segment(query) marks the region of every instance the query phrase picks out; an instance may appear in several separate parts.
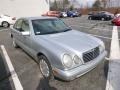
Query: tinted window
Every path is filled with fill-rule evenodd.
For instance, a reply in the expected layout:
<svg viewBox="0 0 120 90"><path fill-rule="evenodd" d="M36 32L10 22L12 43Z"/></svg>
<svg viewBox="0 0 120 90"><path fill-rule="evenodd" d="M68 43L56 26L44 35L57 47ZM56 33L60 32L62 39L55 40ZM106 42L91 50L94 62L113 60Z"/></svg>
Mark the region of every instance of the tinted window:
<svg viewBox="0 0 120 90"><path fill-rule="evenodd" d="M65 25L64 22L58 19L39 19L37 20L33 20L32 23L35 34L35 35L48 34L56 33L68 31L71 29Z"/></svg>

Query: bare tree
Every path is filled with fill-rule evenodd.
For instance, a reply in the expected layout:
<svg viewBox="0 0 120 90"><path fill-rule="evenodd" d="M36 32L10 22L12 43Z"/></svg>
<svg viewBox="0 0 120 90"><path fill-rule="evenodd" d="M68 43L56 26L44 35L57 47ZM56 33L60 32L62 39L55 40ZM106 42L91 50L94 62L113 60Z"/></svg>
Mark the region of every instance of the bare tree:
<svg viewBox="0 0 120 90"><path fill-rule="evenodd" d="M107 6L108 8L111 7L111 0L107 0Z"/></svg>
<svg viewBox="0 0 120 90"><path fill-rule="evenodd" d="M68 0L63 0L63 8L65 9L70 3Z"/></svg>
<svg viewBox="0 0 120 90"><path fill-rule="evenodd" d="M54 0L55 1L51 4L50 9L51 10L58 10L57 2L58 1Z"/></svg>
<svg viewBox="0 0 120 90"><path fill-rule="evenodd" d="M99 10L101 7L101 1L100 0L96 0L93 5L92 7Z"/></svg>
<svg viewBox="0 0 120 90"><path fill-rule="evenodd" d="M107 4L107 1L109 0L101 0L102 5L103 3L103 8L106 8Z"/></svg>

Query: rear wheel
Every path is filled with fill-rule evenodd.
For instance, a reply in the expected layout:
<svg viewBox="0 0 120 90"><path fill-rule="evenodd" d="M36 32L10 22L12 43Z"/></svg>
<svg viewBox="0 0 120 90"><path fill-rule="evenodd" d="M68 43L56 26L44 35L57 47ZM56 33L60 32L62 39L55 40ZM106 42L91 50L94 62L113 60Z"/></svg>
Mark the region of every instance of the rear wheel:
<svg viewBox="0 0 120 90"><path fill-rule="evenodd" d="M92 17L88 17L89 20L92 20Z"/></svg>
<svg viewBox="0 0 120 90"><path fill-rule="evenodd" d="M6 28L10 26L10 24L8 22L4 21L3 23L2 21L2 26Z"/></svg>
<svg viewBox="0 0 120 90"><path fill-rule="evenodd" d="M40 55L39 58L39 67L42 74L44 78L49 80L53 78L52 68L48 60L44 55Z"/></svg>
<svg viewBox="0 0 120 90"><path fill-rule="evenodd" d="M73 15L69 16L72 18L73 18Z"/></svg>

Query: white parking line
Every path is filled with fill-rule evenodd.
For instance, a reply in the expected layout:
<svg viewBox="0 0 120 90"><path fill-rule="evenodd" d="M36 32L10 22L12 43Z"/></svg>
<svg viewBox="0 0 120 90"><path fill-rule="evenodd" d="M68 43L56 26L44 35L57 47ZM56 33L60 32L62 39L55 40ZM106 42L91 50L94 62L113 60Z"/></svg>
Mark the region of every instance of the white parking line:
<svg viewBox="0 0 120 90"><path fill-rule="evenodd" d="M3 56L8 66L9 70L11 74L12 79L15 87L15 90L23 90L23 88L19 79L16 72L15 72L14 68L10 59L4 46L5 45L1 45L1 49L2 49Z"/></svg>
<svg viewBox="0 0 120 90"><path fill-rule="evenodd" d="M87 34L97 37L107 39L112 40L112 38L99 35L91 34L87 33ZM92 28L98 30L100 30L111 31L113 30L104 29L96 28ZM74 25L70 25L73 26L83 27L89 29L91 28L89 27L82 26ZM118 32L120 32L119 30ZM118 40L120 40L119 38Z"/></svg>
<svg viewBox="0 0 120 90"><path fill-rule="evenodd" d="M92 27L85 26L75 25L69 25L72 26L83 27L88 29Z"/></svg>
<svg viewBox="0 0 120 90"><path fill-rule="evenodd" d="M113 29L112 37L111 46L110 57L112 60L119 59L120 59L120 49L119 44L118 33L117 26L114 26Z"/></svg>
<svg viewBox="0 0 120 90"><path fill-rule="evenodd" d="M94 28L92 29L98 30L109 31L111 32L113 30L106 29Z"/></svg>
<svg viewBox="0 0 120 90"><path fill-rule="evenodd" d="M92 26L86 26L74 25L69 25L71 26L75 27L74 26L78 27L82 27L87 29L91 29L91 28L95 30L107 31L111 32L113 30L99 28L93 28L95 24ZM119 30L118 32L120 32Z"/></svg>
<svg viewBox="0 0 120 90"><path fill-rule="evenodd" d="M88 35L90 35L101 38L107 39L111 40L113 38L103 36L91 34Z"/></svg>
<svg viewBox="0 0 120 90"><path fill-rule="evenodd" d="M88 29L92 28L92 29L99 30L107 31L111 31L113 30L106 29L94 28L91 27L94 27L95 23L93 26L86 26L74 25L70 25L73 26L82 27Z"/></svg>
<svg viewBox="0 0 120 90"><path fill-rule="evenodd" d="M112 38L111 45L110 56L109 67L107 81L106 86L106 90L120 90L120 84L119 86L120 82L120 75L119 77L120 73L120 50L118 37L118 33L117 26L114 26L113 29Z"/></svg>
<svg viewBox="0 0 120 90"><path fill-rule="evenodd" d="M79 23L80 24L87 24L88 26L88 23ZM97 25L95 24L89 23L91 25Z"/></svg>
<svg viewBox="0 0 120 90"><path fill-rule="evenodd" d="M0 30L0 32L9 30L7 29L4 29Z"/></svg>

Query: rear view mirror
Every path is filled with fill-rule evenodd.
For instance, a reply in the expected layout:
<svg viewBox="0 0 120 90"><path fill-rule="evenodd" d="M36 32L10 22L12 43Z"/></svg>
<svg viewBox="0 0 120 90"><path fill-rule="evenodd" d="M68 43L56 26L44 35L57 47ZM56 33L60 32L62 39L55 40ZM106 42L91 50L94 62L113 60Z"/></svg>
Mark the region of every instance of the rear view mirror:
<svg viewBox="0 0 120 90"><path fill-rule="evenodd" d="M30 34L30 32L28 31L24 32L21 32L23 36L29 36Z"/></svg>

